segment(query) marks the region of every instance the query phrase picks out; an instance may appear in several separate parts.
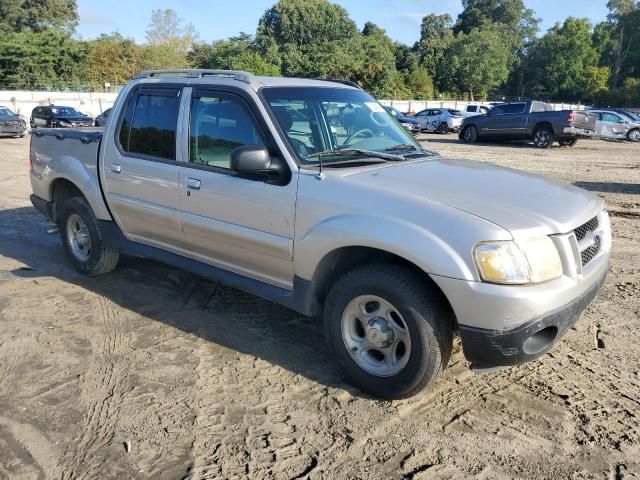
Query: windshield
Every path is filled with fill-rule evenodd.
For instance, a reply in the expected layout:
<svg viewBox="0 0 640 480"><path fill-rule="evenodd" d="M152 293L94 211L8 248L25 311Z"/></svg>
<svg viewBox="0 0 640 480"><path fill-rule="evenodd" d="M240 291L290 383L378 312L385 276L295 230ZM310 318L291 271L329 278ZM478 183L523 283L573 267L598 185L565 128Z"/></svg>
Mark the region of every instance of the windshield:
<svg viewBox="0 0 640 480"><path fill-rule="evenodd" d="M13 112L9 109L5 107L0 107L0 117L11 117L15 116L14 112Z"/></svg>
<svg viewBox="0 0 640 480"><path fill-rule="evenodd" d="M53 115L54 114L61 117L70 117L83 116L83 114L71 107L56 107L52 108Z"/></svg>
<svg viewBox="0 0 640 480"><path fill-rule="evenodd" d="M341 156L347 152L366 157L365 151L389 154L395 150L417 150L421 147L408 132L375 100L364 91L343 88L317 87L304 88L298 87L268 87L261 90L281 128L302 165L316 165L322 157L324 162L330 162L332 155ZM354 152L355 148L361 152Z"/></svg>
<svg viewBox="0 0 640 480"><path fill-rule="evenodd" d="M634 112L630 111L625 111L621 112L623 113L630 118L635 121L640 121L640 115Z"/></svg>

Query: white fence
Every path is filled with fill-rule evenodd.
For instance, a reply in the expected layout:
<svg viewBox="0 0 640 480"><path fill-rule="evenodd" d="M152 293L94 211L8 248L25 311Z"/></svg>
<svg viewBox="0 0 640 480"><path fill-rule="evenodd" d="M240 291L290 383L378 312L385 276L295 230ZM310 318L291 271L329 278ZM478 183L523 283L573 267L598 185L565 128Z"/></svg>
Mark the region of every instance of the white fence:
<svg viewBox="0 0 640 480"><path fill-rule="evenodd" d="M379 100L384 106L391 106L402 112L418 112L425 109L432 108L444 108L449 109L464 110L467 105L482 105L490 108L492 106L490 102L452 101L426 100ZM588 107L582 105L558 103L552 103L554 110L583 110Z"/></svg>
<svg viewBox="0 0 640 480"><path fill-rule="evenodd" d="M117 96L116 93L61 92L0 91L0 106L8 107L25 118L29 118L33 109L38 106L53 104L71 106L88 115L95 117L113 105ZM416 112L428 108L440 108L463 109L470 104L492 106L487 102L483 102L423 100L381 100L381 104L392 106L403 112L411 111ZM569 109L580 110L586 109L584 105L564 104L552 104L555 110Z"/></svg>
<svg viewBox="0 0 640 480"><path fill-rule="evenodd" d="M73 107L86 114L95 117L112 106L118 94L112 93L66 92L40 92L18 91L4 91L0 90L0 106L5 106L27 119L30 117L32 111L35 107L44 105L55 104Z"/></svg>

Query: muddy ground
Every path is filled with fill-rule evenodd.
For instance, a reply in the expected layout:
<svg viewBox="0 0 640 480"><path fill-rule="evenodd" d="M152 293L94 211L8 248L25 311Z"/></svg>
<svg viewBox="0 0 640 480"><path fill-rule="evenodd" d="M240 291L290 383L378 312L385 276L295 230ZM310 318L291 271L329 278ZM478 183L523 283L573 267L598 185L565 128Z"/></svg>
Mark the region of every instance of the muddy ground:
<svg viewBox="0 0 640 480"><path fill-rule="evenodd" d="M28 139L0 139L0 479L199 479L222 478L332 479L343 478L399 479L444 478L640 479L640 145L581 140L576 147L539 150L527 145L461 145L454 136L429 136L427 146L445 155L499 163L576 183L605 197L612 215L614 246L610 275L602 292L560 344L539 361L495 374L474 375L457 345L448 369L432 388L408 400L388 402L372 399L347 385L325 346L319 318L308 319L265 301L148 260L124 257L115 273L92 279L80 276L65 263L58 236L46 234L47 223L28 203ZM593 327L599 325L599 348L595 347Z"/></svg>

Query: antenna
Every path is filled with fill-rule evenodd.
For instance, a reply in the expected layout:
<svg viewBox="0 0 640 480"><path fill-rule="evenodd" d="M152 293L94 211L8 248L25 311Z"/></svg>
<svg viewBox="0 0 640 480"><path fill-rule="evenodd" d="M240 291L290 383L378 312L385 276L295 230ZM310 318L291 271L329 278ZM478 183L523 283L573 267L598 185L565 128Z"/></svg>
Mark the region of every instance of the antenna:
<svg viewBox="0 0 640 480"><path fill-rule="evenodd" d="M325 175L323 172L323 165L322 160L322 156L321 154L318 158L319 162L319 169L318 173L316 177L319 181L323 181L325 179Z"/></svg>

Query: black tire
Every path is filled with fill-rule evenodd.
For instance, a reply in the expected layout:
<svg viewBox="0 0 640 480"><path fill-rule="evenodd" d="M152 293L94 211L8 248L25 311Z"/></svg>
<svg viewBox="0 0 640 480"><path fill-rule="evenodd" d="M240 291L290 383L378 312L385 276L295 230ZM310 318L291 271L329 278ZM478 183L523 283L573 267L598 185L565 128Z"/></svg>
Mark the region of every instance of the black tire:
<svg viewBox="0 0 640 480"><path fill-rule="evenodd" d="M640 129L636 128L632 129L627 132L627 139L630 141L636 142L640 142Z"/></svg>
<svg viewBox="0 0 640 480"><path fill-rule="evenodd" d="M330 348L343 367L347 377L357 387L377 397L396 399L412 396L432 383L445 368L451 355L453 330L452 317L440 292L421 276L403 267L389 264L364 265L346 274L332 287L325 301L324 316L324 329ZM390 376L378 376L370 373L357 364L343 339L342 317L345 310L352 300L363 295L375 295L391 303L401 315L410 335L410 345L407 363L401 370Z"/></svg>
<svg viewBox="0 0 640 480"><path fill-rule="evenodd" d="M67 257L76 270L88 276L98 276L112 271L117 265L119 258L119 251L105 246L94 214L84 198L78 197L73 197L65 202L62 207L58 217L58 221L62 243ZM67 233L69 218L74 214L79 216L85 225L89 235L91 248L88 257L85 261L80 260L73 252Z"/></svg>
<svg viewBox="0 0 640 480"><path fill-rule="evenodd" d="M577 142L577 138L573 137L575 138L570 138L560 139L559 142L560 146L567 146L571 147L575 146Z"/></svg>
<svg viewBox="0 0 640 480"><path fill-rule="evenodd" d="M476 127L472 125L473 126L466 126L461 135L462 140L466 143L474 143L478 141L478 132Z"/></svg>
<svg viewBox="0 0 640 480"><path fill-rule="evenodd" d="M545 126L541 126L536 128L533 135L534 145L538 148L545 149L550 148L554 141L554 135L551 129Z"/></svg>
<svg viewBox="0 0 640 480"><path fill-rule="evenodd" d="M449 127L447 123L446 122L442 122L438 125L437 132L437 133L442 134L448 134L449 132Z"/></svg>

